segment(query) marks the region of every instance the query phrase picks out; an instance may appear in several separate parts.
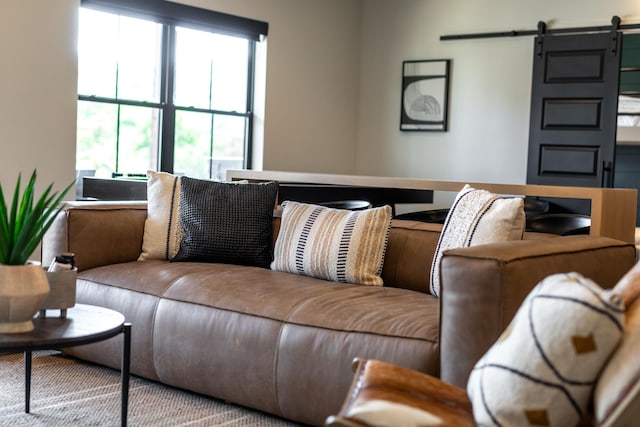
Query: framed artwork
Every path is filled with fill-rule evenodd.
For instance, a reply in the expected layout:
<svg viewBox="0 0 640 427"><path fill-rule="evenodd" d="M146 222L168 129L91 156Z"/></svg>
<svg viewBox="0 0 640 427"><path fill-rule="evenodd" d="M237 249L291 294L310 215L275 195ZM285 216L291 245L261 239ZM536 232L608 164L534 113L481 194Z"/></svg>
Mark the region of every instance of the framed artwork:
<svg viewBox="0 0 640 427"><path fill-rule="evenodd" d="M419 60L403 61L401 111L400 130L407 131L446 131L448 122L448 93L450 64L451 60L445 59L443 60Z"/></svg>

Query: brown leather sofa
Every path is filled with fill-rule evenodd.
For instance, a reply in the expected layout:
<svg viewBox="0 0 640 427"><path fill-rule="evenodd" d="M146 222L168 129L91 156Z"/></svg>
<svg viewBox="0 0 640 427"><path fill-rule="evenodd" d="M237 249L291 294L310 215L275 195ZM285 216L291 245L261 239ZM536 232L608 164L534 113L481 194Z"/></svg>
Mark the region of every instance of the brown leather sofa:
<svg viewBox="0 0 640 427"><path fill-rule="evenodd" d="M349 285L258 268L233 265L136 260L141 250L147 205L129 202L69 203L44 238L43 262L62 252L75 252L78 269L77 302L109 307L122 312L133 325L131 370L134 374L285 417L302 423L321 425L327 416L338 411L351 383L351 361L356 357L382 360L433 375L463 387L473 365L492 344L515 313L523 299L539 280L555 272L577 271L610 288L636 261L634 245L603 237L581 236L545 238L529 235L522 241L453 250L444 255L441 270L441 299L428 295L430 268L441 225L394 219L383 268L384 287ZM118 368L120 339L72 349L74 356Z"/></svg>

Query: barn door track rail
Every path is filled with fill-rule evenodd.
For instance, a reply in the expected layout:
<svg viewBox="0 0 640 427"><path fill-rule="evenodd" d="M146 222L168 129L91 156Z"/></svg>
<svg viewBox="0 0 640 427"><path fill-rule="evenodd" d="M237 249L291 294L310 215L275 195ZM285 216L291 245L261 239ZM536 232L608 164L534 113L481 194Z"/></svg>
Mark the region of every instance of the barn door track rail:
<svg viewBox="0 0 640 427"><path fill-rule="evenodd" d="M537 36L543 34L558 34L585 33L619 31L640 29L640 24L621 24L621 19L617 16L612 16L611 25L567 28L548 29L546 22L539 21L537 30L515 30L498 32L476 33L467 34L445 35L440 36L440 41L446 41L468 39L493 38L525 36Z"/></svg>

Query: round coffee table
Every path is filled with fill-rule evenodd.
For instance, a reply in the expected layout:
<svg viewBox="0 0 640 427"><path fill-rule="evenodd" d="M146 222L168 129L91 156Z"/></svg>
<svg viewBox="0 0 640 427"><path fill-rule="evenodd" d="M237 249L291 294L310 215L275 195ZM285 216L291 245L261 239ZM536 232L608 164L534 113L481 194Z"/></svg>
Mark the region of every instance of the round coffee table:
<svg viewBox="0 0 640 427"><path fill-rule="evenodd" d="M131 324L125 322L124 316L119 312L105 308L89 305L77 304L72 308L68 309L66 318L52 317L37 317L33 319L34 330L26 333L12 334L0 334L0 353L17 352L24 352L25 358L25 412L30 413L30 393L32 352L37 350L58 349L88 344L105 340L122 333L124 338L123 344L121 368L121 425L126 427L127 419L129 383Z"/></svg>

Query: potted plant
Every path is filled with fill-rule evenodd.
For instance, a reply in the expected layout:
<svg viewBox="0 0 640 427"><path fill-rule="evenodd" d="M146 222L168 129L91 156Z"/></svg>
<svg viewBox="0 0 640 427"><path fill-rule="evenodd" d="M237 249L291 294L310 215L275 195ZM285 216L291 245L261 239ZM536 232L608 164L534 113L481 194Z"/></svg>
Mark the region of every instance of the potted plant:
<svg viewBox="0 0 640 427"><path fill-rule="evenodd" d="M34 171L20 196L21 175L18 176L14 193L9 206L0 184L0 333L18 333L33 330L32 318L45 301L49 291L49 286L45 272L39 264L28 262L31 255L36 249L44 235L61 209L60 203L75 181L70 184L60 193L53 191L53 184L49 185L38 199L35 195L36 171Z"/></svg>

